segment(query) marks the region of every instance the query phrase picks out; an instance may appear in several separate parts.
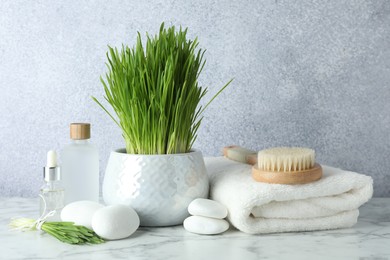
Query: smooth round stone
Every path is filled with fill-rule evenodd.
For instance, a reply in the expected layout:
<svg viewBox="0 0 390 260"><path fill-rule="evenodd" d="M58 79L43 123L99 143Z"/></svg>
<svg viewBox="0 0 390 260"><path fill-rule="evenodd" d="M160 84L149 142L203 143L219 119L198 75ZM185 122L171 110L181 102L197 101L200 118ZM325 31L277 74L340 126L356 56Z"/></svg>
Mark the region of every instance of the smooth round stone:
<svg viewBox="0 0 390 260"><path fill-rule="evenodd" d="M199 198L194 200L190 203L188 207L188 211L191 215L198 216L202 216L206 217L222 219L226 217L228 213L228 211L226 207L220 203L216 201L211 200L207 199Z"/></svg>
<svg viewBox="0 0 390 260"><path fill-rule="evenodd" d="M122 205L111 205L113 206L108 206L97 211L94 215L92 219L92 227L95 233L101 237L107 240L113 240L120 239L128 237L135 232L138 228L140 224L140 220L136 211L128 206Z"/></svg>
<svg viewBox="0 0 390 260"><path fill-rule="evenodd" d="M211 218L199 216L190 216L184 220L183 226L187 231L198 234L210 235L219 234L224 232L229 228L229 224L226 220L220 219Z"/></svg>
<svg viewBox="0 0 390 260"><path fill-rule="evenodd" d="M64 207L61 212L61 220L67 222L73 222L77 225L81 225L87 227L91 229L92 228L91 221L92 223L92 218L95 212L100 209L104 207L102 204L97 203L93 201L77 201L69 204Z"/></svg>

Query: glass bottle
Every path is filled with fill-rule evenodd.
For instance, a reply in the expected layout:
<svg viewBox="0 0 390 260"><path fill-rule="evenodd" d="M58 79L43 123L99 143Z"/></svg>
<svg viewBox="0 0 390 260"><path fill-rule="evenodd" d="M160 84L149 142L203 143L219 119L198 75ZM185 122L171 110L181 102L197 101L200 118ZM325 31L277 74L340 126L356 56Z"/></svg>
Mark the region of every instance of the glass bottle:
<svg viewBox="0 0 390 260"><path fill-rule="evenodd" d="M60 215L61 211L64 206L64 188L61 182L60 168L57 164L57 157L55 151L49 151L47 154L47 163L44 169L44 178L45 184L41 187L40 192L40 217L44 217L45 215L50 213L53 214L46 219L48 221L60 221Z"/></svg>
<svg viewBox="0 0 390 260"><path fill-rule="evenodd" d="M86 123L72 123L70 126L70 131L71 143L63 149L61 156L62 164L62 178L65 188L65 202L70 203L75 201L84 200L99 202L99 157L97 148L89 142L90 136L90 124Z"/></svg>

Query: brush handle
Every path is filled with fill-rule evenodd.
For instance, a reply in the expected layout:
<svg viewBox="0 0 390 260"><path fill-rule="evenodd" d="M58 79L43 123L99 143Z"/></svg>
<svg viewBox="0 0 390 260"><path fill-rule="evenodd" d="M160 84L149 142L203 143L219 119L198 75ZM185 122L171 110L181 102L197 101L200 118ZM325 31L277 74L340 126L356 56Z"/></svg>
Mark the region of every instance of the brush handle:
<svg viewBox="0 0 390 260"><path fill-rule="evenodd" d="M223 155L229 159L239 162L249 164L254 166L257 162L257 152L238 146L228 146L223 148Z"/></svg>

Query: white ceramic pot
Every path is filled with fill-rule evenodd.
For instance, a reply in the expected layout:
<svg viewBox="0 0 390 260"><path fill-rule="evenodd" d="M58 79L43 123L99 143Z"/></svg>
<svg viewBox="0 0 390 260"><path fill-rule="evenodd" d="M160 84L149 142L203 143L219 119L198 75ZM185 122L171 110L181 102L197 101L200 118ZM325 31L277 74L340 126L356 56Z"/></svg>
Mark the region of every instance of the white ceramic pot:
<svg viewBox="0 0 390 260"><path fill-rule="evenodd" d="M116 204L123 204L131 206L139 214L141 226L168 226L182 224L184 220L189 214L187 208L190 202L196 198L207 198L209 189L209 185L208 178L202 154L199 150L194 150L188 153L180 154L154 155L143 155L127 154L124 148L111 152L106 170L103 185L103 196L105 203L109 205Z"/></svg>

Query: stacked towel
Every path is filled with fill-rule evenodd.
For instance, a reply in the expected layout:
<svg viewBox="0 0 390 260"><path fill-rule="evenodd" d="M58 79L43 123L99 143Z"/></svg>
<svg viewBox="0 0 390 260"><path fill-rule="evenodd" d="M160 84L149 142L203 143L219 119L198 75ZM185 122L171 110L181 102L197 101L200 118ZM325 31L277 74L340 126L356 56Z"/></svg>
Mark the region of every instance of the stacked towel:
<svg viewBox="0 0 390 260"><path fill-rule="evenodd" d="M228 207L228 220L238 229L244 232L254 234L299 231L325 230L350 227L356 224L359 213L358 208L372 197L373 191L373 184L372 177L323 165L323 177L318 181L312 183L300 185L290 185L270 184L253 181L251 174L251 166L232 161L223 157L205 159L207 169L210 176L210 197Z"/></svg>

